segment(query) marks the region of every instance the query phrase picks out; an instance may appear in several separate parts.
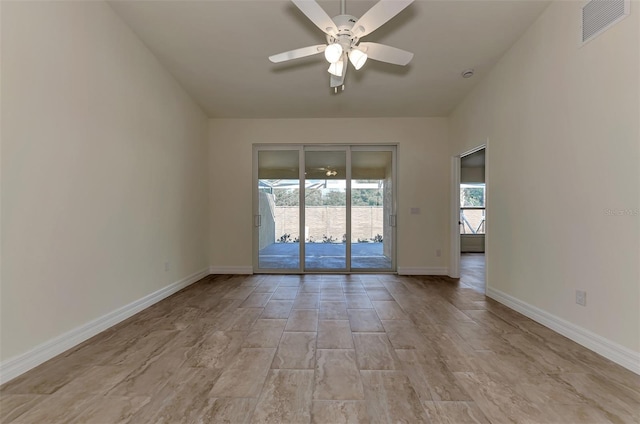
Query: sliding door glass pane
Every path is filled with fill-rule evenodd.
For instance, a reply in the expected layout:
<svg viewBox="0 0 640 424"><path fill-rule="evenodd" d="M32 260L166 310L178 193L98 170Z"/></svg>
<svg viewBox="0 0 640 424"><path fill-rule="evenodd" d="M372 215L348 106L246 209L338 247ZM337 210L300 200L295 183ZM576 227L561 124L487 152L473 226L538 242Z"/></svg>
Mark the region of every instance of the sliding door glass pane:
<svg viewBox="0 0 640 424"><path fill-rule="evenodd" d="M299 152L282 150L276 151L258 151L258 204L259 210L258 247L259 269L300 269L299 227L300 193L299 168Z"/></svg>
<svg viewBox="0 0 640 424"><path fill-rule="evenodd" d="M392 234L391 219L393 201L392 170L392 151L353 151L351 157L352 161L351 202L351 269L365 269L388 270L392 268L393 238Z"/></svg>
<svg viewBox="0 0 640 424"><path fill-rule="evenodd" d="M346 151L305 151L305 173L306 177L305 188L305 270L339 270L346 269L346 239L347 235L346 220Z"/></svg>

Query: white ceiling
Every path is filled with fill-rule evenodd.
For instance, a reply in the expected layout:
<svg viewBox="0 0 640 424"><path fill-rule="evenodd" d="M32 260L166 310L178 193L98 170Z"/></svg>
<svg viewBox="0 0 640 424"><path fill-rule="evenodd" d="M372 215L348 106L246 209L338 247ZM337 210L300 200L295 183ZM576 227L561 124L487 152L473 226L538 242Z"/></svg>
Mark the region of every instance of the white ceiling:
<svg viewBox="0 0 640 424"><path fill-rule="evenodd" d="M359 72L350 67L346 77L346 90L336 95L329 87L328 65L322 54L281 64L272 64L266 57L276 53L325 42L324 35L288 0L137 1L110 1L113 8L211 117L246 118L353 117L409 117L446 116L464 97L539 15L549 2L536 0L462 1L453 0L441 1L418 0L364 40L383 43L416 53L413 60L406 68L369 60ZM346 13L359 17L376 3L368 0L348 0ZM318 2L331 17L339 14L340 0ZM472 79L464 79L459 75L466 68L475 68L476 74Z"/></svg>

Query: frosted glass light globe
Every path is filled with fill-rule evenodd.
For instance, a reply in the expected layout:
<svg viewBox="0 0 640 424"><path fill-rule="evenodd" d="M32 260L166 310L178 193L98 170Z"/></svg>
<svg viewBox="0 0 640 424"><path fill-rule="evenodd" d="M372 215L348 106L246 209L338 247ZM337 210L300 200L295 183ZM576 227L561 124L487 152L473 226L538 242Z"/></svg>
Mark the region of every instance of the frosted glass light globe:
<svg viewBox="0 0 640 424"><path fill-rule="evenodd" d="M342 76L344 66L344 62L341 60L337 61L337 62L330 64L329 69L328 67L328 72L338 77Z"/></svg>
<svg viewBox="0 0 640 424"><path fill-rule="evenodd" d="M326 60L330 63L335 63L339 61L341 57L343 52L343 48L340 44L334 43L335 44L330 44L325 50L325 56Z"/></svg>
<svg viewBox="0 0 640 424"><path fill-rule="evenodd" d="M353 48L349 53L349 59L352 64L356 70L359 70L364 65L367 60L368 56L363 52L362 51L355 48Z"/></svg>

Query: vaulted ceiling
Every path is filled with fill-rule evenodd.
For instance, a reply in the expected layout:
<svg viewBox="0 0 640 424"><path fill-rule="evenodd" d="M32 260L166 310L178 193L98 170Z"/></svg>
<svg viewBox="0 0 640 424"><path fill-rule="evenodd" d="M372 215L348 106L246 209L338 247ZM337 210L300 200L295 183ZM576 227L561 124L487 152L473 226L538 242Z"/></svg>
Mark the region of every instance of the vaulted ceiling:
<svg viewBox="0 0 640 424"><path fill-rule="evenodd" d="M329 87L328 65L322 54L275 65L266 58L270 55L301 47L325 43L325 36L288 0L136 1L110 1L111 6L150 49L164 66L203 108L210 117L253 118L342 117L409 117L446 116L490 70L497 61L539 15L549 2L528 0L417 1L364 40L383 43L413 52L415 58L406 68L369 60L359 72L350 67L346 77L346 91L335 94ZM359 17L377 2L367 0L347 1L347 13ZM318 2L331 17L340 14L340 0ZM475 69L475 77L463 79L460 72L468 68Z"/></svg>

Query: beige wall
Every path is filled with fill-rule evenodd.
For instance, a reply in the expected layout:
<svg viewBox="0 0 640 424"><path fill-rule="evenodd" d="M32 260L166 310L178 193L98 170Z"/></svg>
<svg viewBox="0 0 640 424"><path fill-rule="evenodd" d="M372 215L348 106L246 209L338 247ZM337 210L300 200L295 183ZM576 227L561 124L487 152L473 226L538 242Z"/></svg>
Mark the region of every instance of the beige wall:
<svg viewBox="0 0 640 424"><path fill-rule="evenodd" d="M372 118L368 119L211 119L209 156L211 201L210 227L210 264L215 267L252 267L252 144L257 143L398 143L399 199L398 222L398 267L445 267L448 262L444 253L448 248L448 222L449 148L447 142L447 120L443 118ZM421 215L409 215L411 206L420 208ZM436 249L442 249L442 257L436 257Z"/></svg>
<svg viewBox="0 0 640 424"><path fill-rule="evenodd" d="M2 248L1 359L6 360L207 267L207 189L206 164L207 118L137 38L103 2L2 2ZM164 261L170 261L170 270L165 272Z"/></svg>
<svg viewBox="0 0 640 424"><path fill-rule="evenodd" d="M639 93L640 9L637 1L632 4L632 15L581 48L579 44L581 2L554 2L543 14L472 93L457 107L450 119L452 154L459 154L488 140L487 176L489 205L487 230L489 286L634 351L640 353L640 174ZM587 290L587 307L575 304L575 289ZM630 215L612 216L609 211L630 210Z"/></svg>

